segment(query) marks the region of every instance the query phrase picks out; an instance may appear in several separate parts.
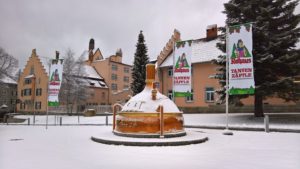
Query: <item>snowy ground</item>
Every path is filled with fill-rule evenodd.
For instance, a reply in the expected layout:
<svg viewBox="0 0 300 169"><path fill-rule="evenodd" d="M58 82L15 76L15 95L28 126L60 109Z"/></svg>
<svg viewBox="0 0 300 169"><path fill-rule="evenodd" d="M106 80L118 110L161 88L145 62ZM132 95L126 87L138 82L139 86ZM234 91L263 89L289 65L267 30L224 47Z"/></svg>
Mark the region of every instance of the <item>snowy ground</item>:
<svg viewBox="0 0 300 169"><path fill-rule="evenodd" d="M269 123L270 128L287 129L295 129L300 130L300 113L281 113L283 114L275 113L268 113L270 114L265 114L269 116ZM225 114L185 114L184 117L185 121L185 125L194 126L225 126L226 124L225 118L226 118ZM229 126L234 127L239 127L260 128L264 128L264 118L258 118L254 117L252 113L235 113L229 115Z"/></svg>
<svg viewBox="0 0 300 169"><path fill-rule="evenodd" d="M184 114L185 125L192 126L226 126L225 119L225 114ZM281 114L275 113L277 114L268 114L270 118L270 128L289 129L293 129L300 130L300 113L285 113ZM235 113L237 114L229 114L229 126L234 127L262 128L264 128L264 118L256 118L251 114L247 114L245 113L241 114ZM75 124L88 124L101 125L105 124L105 116L85 117L79 117L79 123L78 122L78 116L62 116L62 124L66 124L68 125ZM49 116L49 125L59 125L59 116L53 117L55 116ZM36 124L45 124L46 120L46 116L36 116ZM33 116L16 116L17 118L30 119L31 125L33 121ZM112 121L112 116L109 116L109 125ZM28 124L27 120L22 124Z"/></svg>
<svg viewBox="0 0 300 169"><path fill-rule="evenodd" d="M106 145L94 142L90 140L90 136L99 134L102 130L111 130L111 126L50 126L47 131L44 126L0 125L0 168L5 169L107 169L105 168L114 169L126 168L137 169L150 169L157 168L172 169L176 168L197 169L275 169L300 169L300 134L292 133L275 133L235 131L233 136L226 136L221 134L221 130L190 129L201 132L209 137L208 141L202 144L174 147L135 147Z"/></svg>

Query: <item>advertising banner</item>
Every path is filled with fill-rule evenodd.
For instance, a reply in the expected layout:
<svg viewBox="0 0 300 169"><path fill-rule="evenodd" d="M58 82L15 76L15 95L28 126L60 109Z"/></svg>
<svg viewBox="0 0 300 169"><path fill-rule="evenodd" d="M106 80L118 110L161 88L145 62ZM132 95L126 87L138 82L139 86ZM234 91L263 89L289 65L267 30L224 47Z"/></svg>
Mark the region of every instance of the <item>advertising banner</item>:
<svg viewBox="0 0 300 169"><path fill-rule="evenodd" d="M62 60L52 60L52 63L50 67L49 78L49 82L48 87L49 85L48 94L48 106L59 106L59 92L61 85L62 81L62 77L63 67Z"/></svg>
<svg viewBox="0 0 300 169"><path fill-rule="evenodd" d="M253 63L252 48L252 24L244 24L242 25L238 25L232 26L227 28L227 33L228 47L227 56L229 56L229 95L253 94L254 94L255 90L254 75Z"/></svg>
<svg viewBox="0 0 300 169"><path fill-rule="evenodd" d="M191 94L191 65L192 45L192 40L188 40L190 41L181 41L176 43L175 48L174 56L173 75L173 84L174 96L177 97L183 97L190 96Z"/></svg>

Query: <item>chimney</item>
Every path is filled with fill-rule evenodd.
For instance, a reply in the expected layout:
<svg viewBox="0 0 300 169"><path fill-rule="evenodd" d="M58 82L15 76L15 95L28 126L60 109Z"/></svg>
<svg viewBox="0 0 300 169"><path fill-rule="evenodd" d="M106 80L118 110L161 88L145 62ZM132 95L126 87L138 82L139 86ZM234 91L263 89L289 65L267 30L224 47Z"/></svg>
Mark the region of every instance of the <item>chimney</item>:
<svg viewBox="0 0 300 169"><path fill-rule="evenodd" d="M121 48L120 48L116 50L116 56L118 56L122 57L122 52Z"/></svg>
<svg viewBox="0 0 300 169"><path fill-rule="evenodd" d="M146 81L146 87L152 88L152 84L155 80L155 64L147 64L146 67L146 78L145 83Z"/></svg>
<svg viewBox="0 0 300 169"><path fill-rule="evenodd" d="M156 100L156 98L157 90L153 88L153 84L155 80L155 64L147 64L146 67L146 78L145 83L146 81L146 87L144 88L152 89L151 92L151 96L152 100Z"/></svg>
<svg viewBox="0 0 300 169"><path fill-rule="evenodd" d="M93 38L91 38L89 42L89 51L94 49L94 45L95 43Z"/></svg>
<svg viewBox="0 0 300 169"><path fill-rule="evenodd" d="M32 56L36 56L36 49L32 49Z"/></svg>
<svg viewBox="0 0 300 169"><path fill-rule="evenodd" d="M208 25L206 31L206 38L207 40L211 40L217 38L217 24L212 24L214 25Z"/></svg>
<svg viewBox="0 0 300 169"><path fill-rule="evenodd" d="M147 64L146 67L146 78L145 83L146 81L146 87L152 89L151 92L151 96L152 100L156 100L157 92L157 90L154 83L155 79L155 64Z"/></svg>
<svg viewBox="0 0 300 169"><path fill-rule="evenodd" d="M56 51L56 60L60 59L59 58L59 51Z"/></svg>
<svg viewBox="0 0 300 169"><path fill-rule="evenodd" d="M89 52L88 50L89 58L88 59L91 63L93 61L93 57L94 53L93 55L94 45L95 43L93 38L91 38L89 42Z"/></svg>

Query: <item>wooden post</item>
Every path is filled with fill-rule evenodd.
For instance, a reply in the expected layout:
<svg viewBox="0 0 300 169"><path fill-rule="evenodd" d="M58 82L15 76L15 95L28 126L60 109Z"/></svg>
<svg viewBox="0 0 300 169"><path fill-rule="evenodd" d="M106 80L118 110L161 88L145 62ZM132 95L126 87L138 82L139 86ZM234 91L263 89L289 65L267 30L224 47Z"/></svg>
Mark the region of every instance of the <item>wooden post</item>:
<svg viewBox="0 0 300 169"><path fill-rule="evenodd" d="M123 106L120 104L117 103L113 105L113 132L115 130L116 122L116 108L118 107L122 108Z"/></svg>
<svg viewBox="0 0 300 169"><path fill-rule="evenodd" d="M162 137L163 139L164 135L164 114L163 116L164 112L163 107L164 106L160 105L160 137Z"/></svg>

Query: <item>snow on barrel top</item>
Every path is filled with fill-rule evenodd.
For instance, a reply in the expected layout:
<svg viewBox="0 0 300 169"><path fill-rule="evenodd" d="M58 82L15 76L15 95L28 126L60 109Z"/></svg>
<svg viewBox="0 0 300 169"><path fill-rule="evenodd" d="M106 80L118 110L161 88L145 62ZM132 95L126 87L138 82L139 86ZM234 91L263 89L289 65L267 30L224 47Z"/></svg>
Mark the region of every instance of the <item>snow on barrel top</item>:
<svg viewBox="0 0 300 169"><path fill-rule="evenodd" d="M172 100L171 100L166 96L157 91L156 86L152 85L154 84L155 74L155 64L147 64L146 67L146 85L143 91L133 97L123 106L122 111L123 112L136 112L151 113L156 112L158 108L160 105L164 106L164 111L167 112L177 113L181 113L178 108L174 103Z"/></svg>

